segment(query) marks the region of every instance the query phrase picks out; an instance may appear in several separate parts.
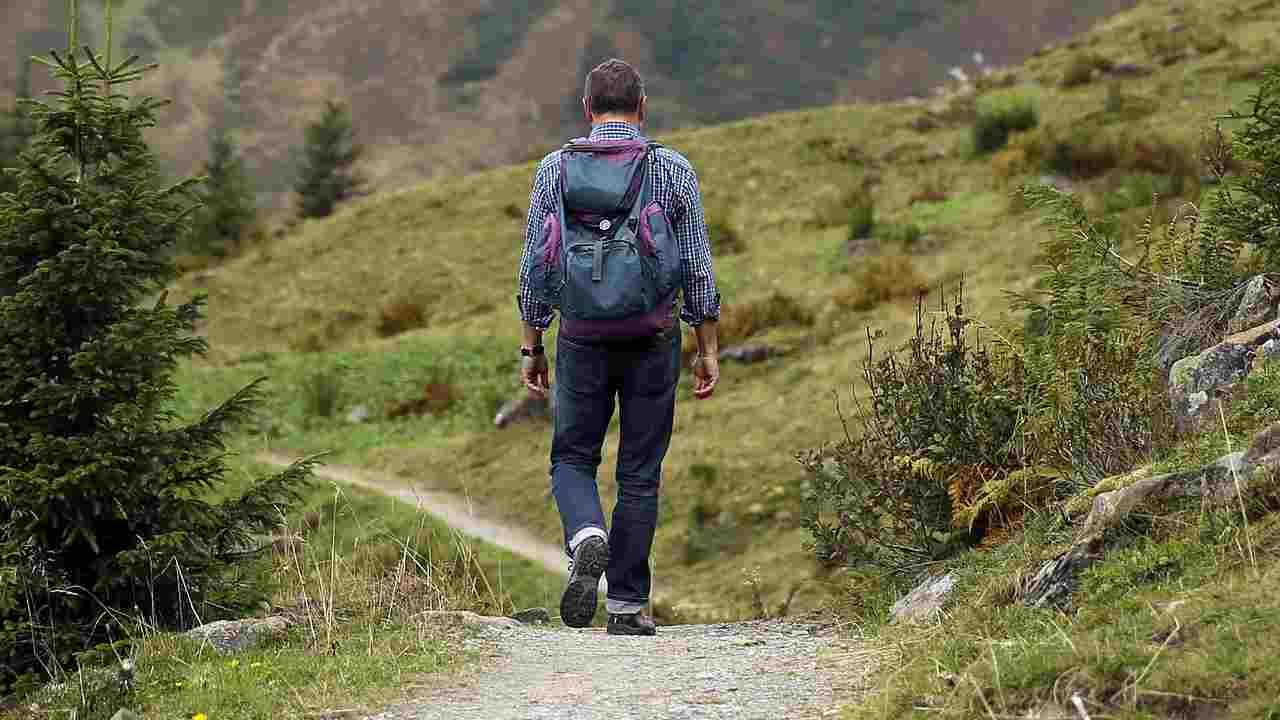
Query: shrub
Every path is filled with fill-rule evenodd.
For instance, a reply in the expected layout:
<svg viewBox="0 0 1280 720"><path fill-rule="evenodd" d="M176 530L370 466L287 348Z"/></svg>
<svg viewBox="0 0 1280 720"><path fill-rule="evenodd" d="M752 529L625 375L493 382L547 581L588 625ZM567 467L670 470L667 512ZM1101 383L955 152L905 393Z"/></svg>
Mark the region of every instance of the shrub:
<svg viewBox="0 0 1280 720"><path fill-rule="evenodd" d="M1012 133L1031 129L1039 125L1039 117L1035 101L1031 96L1020 92L1002 92L989 94L979 103L973 129L973 141L976 152L983 155L1003 149Z"/></svg>
<svg viewBox="0 0 1280 720"><path fill-rule="evenodd" d="M419 397L411 400L394 404L388 409L388 417L394 419L431 414L439 414L445 412L451 408L457 400L458 393L450 384L437 382L427 384Z"/></svg>
<svg viewBox="0 0 1280 720"><path fill-rule="evenodd" d="M1229 147L1219 129L1210 148L1210 170L1220 181L1219 188L1215 193L1210 214L1214 223L1239 240L1259 249L1273 270L1280 260L1280 65L1265 71L1257 93L1247 101L1248 113L1232 112L1226 117L1243 123ZM1241 163L1250 169L1237 178L1227 178L1231 168Z"/></svg>
<svg viewBox="0 0 1280 720"><path fill-rule="evenodd" d="M210 140L210 156L204 167L205 181L202 195L203 207L196 212L192 226L181 242L183 249L190 254L222 258L238 250L256 216L254 201L239 151L229 134L224 132L213 135Z"/></svg>
<svg viewBox="0 0 1280 720"><path fill-rule="evenodd" d="M389 304L381 310L376 332L381 337L392 337L416 329L424 327L426 323L425 313L422 307L415 303L402 301Z"/></svg>
<svg viewBox="0 0 1280 720"><path fill-rule="evenodd" d="M915 297L927 292L928 285L915 268L912 259L905 255L889 255L868 258L855 269L851 283L845 288L834 293L833 299L837 307L851 311L863 311L872 309L881 303L897 299Z"/></svg>
<svg viewBox="0 0 1280 720"><path fill-rule="evenodd" d="M963 487L973 478L1001 479L1018 466L1017 444L1018 396L1010 384L1009 358L991 352L972 331L971 322L963 317L963 297L957 296L957 311L944 310L941 318L927 322L922 299L917 305L916 335L902 349L875 360L872 335L862 373L870 395L855 408L855 430L846 429L844 441L796 456L809 475L810 488L804 499L803 523L813 536L814 551L824 562L852 564L870 562L897 572L909 572L921 562L938 559L968 540L968 527L954 533L953 487Z"/></svg>
<svg viewBox="0 0 1280 720"><path fill-rule="evenodd" d="M250 384L191 424L180 424L171 407L174 366L208 349L194 331L202 316L203 298L170 307L161 291L176 273L169 258L193 199L194 181L164 184L143 136L163 102L148 98L124 99L122 88L146 74L130 60L120 64L70 51L49 61L62 89L50 102L30 105L38 130L16 192L0 198L0 692L40 669L57 675L71 664L74 651L96 645L128 618L152 628L177 628L253 608L268 590L251 566L265 549L258 540L298 498L312 463L304 462L222 499L226 432L252 415L261 383Z"/></svg>

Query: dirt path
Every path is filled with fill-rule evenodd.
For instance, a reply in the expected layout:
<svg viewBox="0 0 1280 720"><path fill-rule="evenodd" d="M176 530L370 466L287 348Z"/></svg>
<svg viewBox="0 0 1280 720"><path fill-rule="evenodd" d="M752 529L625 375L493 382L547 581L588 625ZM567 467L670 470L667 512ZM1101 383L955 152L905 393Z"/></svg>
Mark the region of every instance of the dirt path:
<svg viewBox="0 0 1280 720"><path fill-rule="evenodd" d="M578 631L560 628L489 629L471 646L489 655L489 660L454 686L387 710L367 720L773 720L834 717L840 713L837 698L848 702L882 659L856 642L821 627L781 621L661 627L657 638L611 637L598 630Z"/></svg>
<svg viewBox="0 0 1280 720"><path fill-rule="evenodd" d="M660 627L658 638L609 637L601 629L573 630L560 626L487 628L468 644L485 658L478 667L446 687L373 716L367 720L723 720L823 718L840 714L835 698L848 701L886 658L882 653L870 651L859 641L818 625L780 621ZM314 470L319 477L392 495L438 518L463 534L484 540L535 561L554 573L567 573L563 550L526 532L478 517L466 501L451 494L412 489L402 478L350 467L323 465ZM293 459L277 453L260 453L256 460L277 467L287 467Z"/></svg>
<svg viewBox="0 0 1280 720"><path fill-rule="evenodd" d="M320 465L315 468L315 474L322 478L391 495L441 520L464 535L483 540L536 562L552 573L567 575L566 557L562 549L521 529L491 521L476 514L464 499L452 494L416 489L403 479L395 476L351 467L334 465ZM279 453L263 452L254 456L257 461L277 467L288 467L294 459Z"/></svg>

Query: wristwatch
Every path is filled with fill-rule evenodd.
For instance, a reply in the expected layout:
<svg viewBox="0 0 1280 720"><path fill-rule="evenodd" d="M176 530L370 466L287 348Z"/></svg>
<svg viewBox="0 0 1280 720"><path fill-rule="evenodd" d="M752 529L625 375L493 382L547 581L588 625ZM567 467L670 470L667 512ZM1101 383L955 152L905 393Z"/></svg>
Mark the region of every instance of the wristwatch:
<svg viewBox="0 0 1280 720"><path fill-rule="evenodd" d="M543 345L536 345L531 347L523 346L521 348L521 357L535 357L544 355L545 350Z"/></svg>

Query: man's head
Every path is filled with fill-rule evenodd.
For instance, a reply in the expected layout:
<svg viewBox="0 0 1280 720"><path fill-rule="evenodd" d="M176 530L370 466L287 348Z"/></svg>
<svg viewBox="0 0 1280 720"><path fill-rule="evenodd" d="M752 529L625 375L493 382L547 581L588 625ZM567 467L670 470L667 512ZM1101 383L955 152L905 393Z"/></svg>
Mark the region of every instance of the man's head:
<svg viewBox="0 0 1280 720"><path fill-rule="evenodd" d="M644 120L647 100L645 94L643 81L638 72L630 65L618 59L610 59L600 64L588 74L584 90L583 105L589 122L594 124L608 120L620 120L638 123Z"/></svg>

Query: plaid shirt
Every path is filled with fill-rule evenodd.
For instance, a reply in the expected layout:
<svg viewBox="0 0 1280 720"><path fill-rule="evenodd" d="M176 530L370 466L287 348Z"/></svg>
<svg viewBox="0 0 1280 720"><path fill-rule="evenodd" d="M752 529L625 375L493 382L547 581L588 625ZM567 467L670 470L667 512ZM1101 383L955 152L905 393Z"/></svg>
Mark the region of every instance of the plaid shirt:
<svg viewBox="0 0 1280 720"><path fill-rule="evenodd" d="M709 240L696 172L687 159L673 150L661 147L652 154L648 170L653 197L667 212L677 237L681 258L683 282L683 301L680 314L682 320L692 326L698 326L708 319L719 319L720 296L715 282ZM532 256L547 214L556 212L560 185L560 150L546 156L538 168L530 200L525 244L520 266L518 305L522 320L529 326L545 330L551 323L553 310L548 304L537 302L533 296L529 280ZM589 141L628 140L639 137L638 129L624 122L606 122L593 127Z"/></svg>

